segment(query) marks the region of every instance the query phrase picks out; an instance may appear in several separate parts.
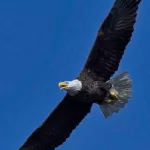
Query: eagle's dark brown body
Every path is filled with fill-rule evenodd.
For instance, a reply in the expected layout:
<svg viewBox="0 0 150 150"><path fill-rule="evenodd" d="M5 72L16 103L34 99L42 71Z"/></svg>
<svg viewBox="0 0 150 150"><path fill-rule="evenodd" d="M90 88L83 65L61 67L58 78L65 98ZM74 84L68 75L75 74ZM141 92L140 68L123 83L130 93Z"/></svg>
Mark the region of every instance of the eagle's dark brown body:
<svg viewBox="0 0 150 150"><path fill-rule="evenodd" d="M93 103L103 103L104 99L106 96L106 95L111 87L112 86L108 83L106 83L100 80L97 76L93 74L91 75L90 71L86 70L85 70L76 78L82 82L82 91L81 91L75 96L79 96L75 99L80 100L80 102Z"/></svg>

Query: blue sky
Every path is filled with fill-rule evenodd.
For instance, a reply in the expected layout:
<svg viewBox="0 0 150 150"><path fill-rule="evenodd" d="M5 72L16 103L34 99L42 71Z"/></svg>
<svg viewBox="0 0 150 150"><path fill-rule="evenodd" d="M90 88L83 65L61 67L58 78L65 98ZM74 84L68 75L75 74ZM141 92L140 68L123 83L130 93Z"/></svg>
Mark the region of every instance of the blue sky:
<svg viewBox="0 0 150 150"><path fill-rule="evenodd" d="M65 95L65 91L60 91L57 85L59 81L70 80L77 76L81 70L89 53L96 36L98 29L105 17L108 13L114 1L90 0L47 0L43 1L28 0L24 1L0 1L0 144L1 150L16 150L23 144L26 139L44 120L53 109ZM95 150L99 149L108 150L129 150L134 149L139 150L143 149L147 150L150 146L149 140L150 138L150 111L149 107L150 103L149 91L150 75L150 45L149 47L150 39L149 37L150 33L150 17L148 16L150 1L143 0L140 7L138 19L132 39L128 46L117 73L128 69L133 80L133 94L129 104L117 114L106 120L103 116L98 106L94 105L92 111L71 135L67 142L58 148L58 150Z"/></svg>

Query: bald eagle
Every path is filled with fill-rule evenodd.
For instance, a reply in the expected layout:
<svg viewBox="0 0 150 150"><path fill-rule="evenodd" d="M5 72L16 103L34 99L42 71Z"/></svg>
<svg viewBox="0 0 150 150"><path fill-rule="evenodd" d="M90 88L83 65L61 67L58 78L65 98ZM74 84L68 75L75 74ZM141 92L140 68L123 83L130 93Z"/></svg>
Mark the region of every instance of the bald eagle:
<svg viewBox="0 0 150 150"><path fill-rule="evenodd" d="M84 67L80 74L72 81L68 81L60 82L59 85L60 88L67 91L67 93L63 100L60 103L41 125L37 128L25 142L19 150L53 150L64 142L70 135L72 131L76 128L86 115L90 112L91 108L94 103L98 104L103 113L106 118L111 115L115 112L119 112L120 108L124 107L128 101L130 96L131 90L131 80L127 72L123 72L114 78L110 79L112 76L118 69L120 61L124 53L125 49L131 38L132 34L134 30L134 25L136 21L138 6L141 0L116 0L113 6L108 15L104 21L98 32L96 39L86 62Z"/></svg>

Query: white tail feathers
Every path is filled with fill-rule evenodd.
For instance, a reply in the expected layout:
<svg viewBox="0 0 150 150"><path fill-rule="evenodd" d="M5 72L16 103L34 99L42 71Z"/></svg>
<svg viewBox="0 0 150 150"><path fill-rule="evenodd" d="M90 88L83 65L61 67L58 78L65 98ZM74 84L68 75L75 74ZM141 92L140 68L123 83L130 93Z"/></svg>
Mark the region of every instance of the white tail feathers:
<svg viewBox="0 0 150 150"><path fill-rule="evenodd" d="M128 101L130 97L131 93L132 82L129 76L128 72L122 72L121 74L115 77L108 81L107 82L107 83L111 83L112 84L112 88L118 92L118 96L116 101L113 103L112 104L106 103L101 104L100 107L103 113L106 118L109 116L110 116L115 112L119 112L120 108L123 108Z"/></svg>

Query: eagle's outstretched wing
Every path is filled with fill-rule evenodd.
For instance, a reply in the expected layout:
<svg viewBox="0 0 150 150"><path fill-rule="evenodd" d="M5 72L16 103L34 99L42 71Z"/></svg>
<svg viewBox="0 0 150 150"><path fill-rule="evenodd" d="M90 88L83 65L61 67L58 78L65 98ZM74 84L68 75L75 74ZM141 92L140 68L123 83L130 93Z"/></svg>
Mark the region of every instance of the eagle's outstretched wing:
<svg viewBox="0 0 150 150"><path fill-rule="evenodd" d="M118 68L121 59L123 55L125 49L131 38L132 34L134 30L134 25L136 21L138 6L141 0L116 0L110 12L104 21L98 32L97 38L96 39L83 70L83 72L87 70L89 71L87 72L94 74L99 77L99 80L103 81L107 81L115 72Z"/></svg>
<svg viewBox="0 0 150 150"><path fill-rule="evenodd" d="M82 120L90 111L92 104L90 103L82 103L76 100L76 96L70 96L67 94L63 100L56 108L48 117L41 126L36 129L27 140L19 150L53 150L58 146L62 144L69 136L70 134Z"/></svg>

